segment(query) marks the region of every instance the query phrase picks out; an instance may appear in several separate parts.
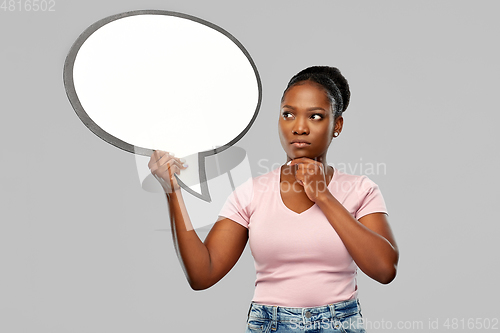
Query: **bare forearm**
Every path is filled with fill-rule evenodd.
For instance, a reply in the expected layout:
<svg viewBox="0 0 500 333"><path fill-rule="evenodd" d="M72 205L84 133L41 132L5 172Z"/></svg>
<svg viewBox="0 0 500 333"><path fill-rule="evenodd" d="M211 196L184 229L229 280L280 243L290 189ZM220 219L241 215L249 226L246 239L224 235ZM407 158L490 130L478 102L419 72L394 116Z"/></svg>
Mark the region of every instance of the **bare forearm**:
<svg viewBox="0 0 500 333"><path fill-rule="evenodd" d="M210 271L210 257L208 249L198 236L192 225L183 200L180 190L167 194L167 198L170 212L170 219L173 241L179 260L190 285L194 290L206 289Z"/></svg>
<svg viewBox="0 0 500 333"><path fill-rule="evenodd" d="M343 242L351 256L359 268L369 276L374 279L382 283L388 283L393 280L396 274L396 268L398 260L398 251L388 240L371 230L355 219L352 216L338 201L330 192L319 199L316 203L321 209Z"/></svg>

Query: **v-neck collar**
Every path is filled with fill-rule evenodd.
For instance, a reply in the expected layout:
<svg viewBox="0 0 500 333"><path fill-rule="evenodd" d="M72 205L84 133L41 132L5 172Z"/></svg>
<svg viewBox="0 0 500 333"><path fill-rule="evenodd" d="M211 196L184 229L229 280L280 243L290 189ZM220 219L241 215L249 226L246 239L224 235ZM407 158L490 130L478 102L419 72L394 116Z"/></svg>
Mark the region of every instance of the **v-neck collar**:
<svg viewBox="0 0 500 333"><path fill-rule="evenodd" d="M308 212L313 209L317 205L314 202L312 206L307 209L299 213L294 211L287 206L285 204L281 195L281 169L283 165L274 170L276 174L277 180L277 189L278 201L283 208L287 211L296 216L299 216L304 214ZM333 174L327 187L330 188L330 186L336 177L338 172L332 165L333 170Z"/></svg>

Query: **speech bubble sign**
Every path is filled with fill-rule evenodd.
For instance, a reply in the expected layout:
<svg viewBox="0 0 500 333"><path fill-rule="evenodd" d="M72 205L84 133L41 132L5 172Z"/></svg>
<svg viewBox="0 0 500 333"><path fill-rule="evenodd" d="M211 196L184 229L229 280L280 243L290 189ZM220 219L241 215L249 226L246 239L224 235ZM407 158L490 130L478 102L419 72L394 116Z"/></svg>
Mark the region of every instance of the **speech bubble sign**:
<svg viewBox="0 0 500 333"><path fill-rule="evenodd" d="M207 21L181 13L157 10L140 10L110 16L95 23L85 30L74 43L65 61L63 78L68 97L75 111L85 125L100 138L117 147L132 153L148 156L155 150L174 152L179 157L197 155L198 162L199 190L193 190L193 186L184 184L180 175L180 185L189 192L205 200L210 200L206 183L205 157L221 152L236 143L249 129L256 118L262 99L261 81L255 64L243 45L225 30Z"/></svg>

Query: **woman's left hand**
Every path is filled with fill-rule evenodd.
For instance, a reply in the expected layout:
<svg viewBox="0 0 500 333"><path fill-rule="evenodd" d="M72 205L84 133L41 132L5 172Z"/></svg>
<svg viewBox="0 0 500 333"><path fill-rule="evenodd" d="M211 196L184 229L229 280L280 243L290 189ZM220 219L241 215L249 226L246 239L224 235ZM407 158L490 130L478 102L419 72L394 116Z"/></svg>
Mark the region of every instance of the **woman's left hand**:
<svg viewBox="0 0 500 333"><path fill-rule="evenodd" d="M323 163L314 160L306 157L300 157L289 162L290 167L295 165L295 177L298 183L303 186L306 194L311 201L316 202L320 196L330 193L328 189L328 185L326 179L326 172Z"/></svg>

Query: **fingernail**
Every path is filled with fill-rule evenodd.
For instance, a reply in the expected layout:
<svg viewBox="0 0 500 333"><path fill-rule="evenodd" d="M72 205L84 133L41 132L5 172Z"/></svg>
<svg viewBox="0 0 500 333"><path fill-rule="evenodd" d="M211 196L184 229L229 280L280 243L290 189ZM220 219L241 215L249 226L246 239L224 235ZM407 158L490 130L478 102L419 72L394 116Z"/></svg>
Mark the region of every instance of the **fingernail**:
<svg viewBox="0 0 500 333"><path fill-rule="evenodd" d="M175 154L174 153L170 153L169 152L170 156L175 156Z"/></svg>
<svg viewBox="0 0 500 333"><path fill-rule="evenodd" d="M285 165L290 165L292 161L291 160Z"/></svg>
<svg viewBox="0 0 500 333"><path fill-rule="evenodd" d="M184 163L182 166L186 168L188 167L188 164Z"/></svg>
<svg viewBox="0 0 500 333"><path fill-rule="evenodd" d="M181 158L178 160L182 163L185 163L186 162L185 158Z"/></svg>

